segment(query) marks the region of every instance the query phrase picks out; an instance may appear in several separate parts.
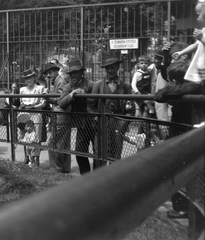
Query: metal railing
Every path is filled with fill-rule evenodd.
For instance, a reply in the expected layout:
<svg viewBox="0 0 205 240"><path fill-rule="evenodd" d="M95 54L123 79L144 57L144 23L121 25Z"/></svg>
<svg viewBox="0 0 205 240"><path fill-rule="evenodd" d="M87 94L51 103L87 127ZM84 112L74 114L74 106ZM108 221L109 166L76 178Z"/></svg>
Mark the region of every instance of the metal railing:
<svg viewBox="0 0 205 240"><path fill-rule="evenodd" d="M134 67L137 58L142 54L147 53L151 54L154 47L160 44L166 39L172 37L177 41L181 41L191 43L193 30L197 25L196 21L197 17L194 8L195 4L195 0L186 1L184 0L157 1L152 0L123 2L116 3L58 6L52 7L2 10L0 13L1 20L0 25L0 68L3 64L6 54L9 54L9 64L4 70L0 83L8 85L13 82L21 83L21 73L26 69L33 65L39 68L47 61L57 57L62 63L73 58L77 58L81 60L87 70L84 74L95 81L101 79L104 74L104 70L100 68L103 57L110 50L109 39L126 39L135 38L139 40L138 48L134 49L127 49L127 54L121 53L121 49L111 50L123 60L121 71L123 80L131 82L131 72Z"/></svg>
<svg viewBox="0 0 205 240"><path fill-rule="evenodd" d="M110 114L105 113L105 107L102 104L101 108L101 113L95 114L67 113L59 112L41 111L41 115L45 114L52 119L52 131L53 135L47 135L48 139L40 145L34 145L40 148L45 149L63 152L91 157L103 161L115 161L119 159L110 155L108 150L110 142L107 141L107 134L106 130L107 124L110 120L114 122L113 126L117 126L119 122L125 124L126 128L120 137L118 132L114 128L115 139L111 136L112 140L116 142L115 147L120 148L121 144L117 145L119 140L123 140L123 144L120 158L125 159L134 155L138 156L142 149L154 146L163 145L171 138L177 135L180 135L190 131L192 126L156 120L157 119L149 119ZM93 152L93 147L91 142L88 152L88 149L82 152L76 151L75 146L77 126L82 121L82 117L86 118L87 124L92 126L90 133L92 135L96 135L96 130L93 126L93 118L98 117L97 135L98 145L99 148L97 152ZM16 118L19 112L27 112L24 110L13 110L10 104L10 109L7 109L7 119L9 114L12 124L0 127L1 135L0 141L4 141L11 142L12 156L13 161L15 161L15 152L14 148L15 144L23 144L19 142L17 131L18 130ZM203 215L205 215L204 208L205 204L204 200L205 192L205 177L204 170L201 170L192 181L193 187L189 195L193 197L191 200ZM75 97L78 98L84 97L96 98L104 100L108 98L117 98L131 100L138 98L139 99L147 99L152 100L153 96L142 95L138 96L132 95L117 95L101 94L93 95L83 94ZM56 121L66 116L66 121L62 121L62 134L66 132L66 138L63 138L66 143L65 145L50 144L49 137L54 138L54 143L56 143L55 137L57 132ZM205 101L205 96L186 95L179 101L189 101L200 104ZM15 97L20 97L20 95L5 95L10 98ZM24 97L36 97L36 95L24 95ZM142 128L145 132L137 132ZM39 95L39 97L47 97L44 95ZM53 97L60 96L57 94L53 95ZM187 150L191 146L187 146ZM30 110L30 113L35 112ZM22 143L26 145L30 144Z"/></svg>
<svg viewBox="0 0 205 240"><path fill-rule="evenodd" d="M84 176L83 178L76 179L57 187L36 195L13 205L9 205L0 211L0 231L2 240L23 240L32 239L58 240L60 236L61 240L73 239L78 240L122 239L127 234L144 221L153 211L167 200L179 189L188 183L204 166L205 127L201 128L166 141L162 144L153 148L149 148L115 164L102 168ZM181 149L186 149L186 151L181 151Z"/></svg>

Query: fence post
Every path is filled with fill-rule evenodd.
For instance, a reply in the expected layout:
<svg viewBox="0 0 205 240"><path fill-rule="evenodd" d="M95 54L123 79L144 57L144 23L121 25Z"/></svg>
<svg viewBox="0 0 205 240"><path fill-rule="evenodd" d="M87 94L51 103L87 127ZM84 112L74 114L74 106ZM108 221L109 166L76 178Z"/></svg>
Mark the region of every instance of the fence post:
<svg viewBox="0 0 205 240"><path fill-rule="evenodd" d="M11 153L12 161L15 161L15 146L14 135L15 137L14 130L14 123L13 125L14 120L14 116L12 104L12 98L9 98L9 106L10 122L10 127L11 143Z"/></svg>
<svg viewBox="0 0 205 240"><path fill-rule="evenodd" d="M6 15L6 20L7 36L7 54L9 57L10 53L9 41L10 35L9 36L10 30L9 25L10 27L9 20L9 13L7 10ZM10 88L10 63L9 58L8 56L7 71L7 86L9 90ZM10 99L9 100L10 102Z"/></svg>
<svg viewBox="0 0 205 240"><path fill-rule="evenodd" d="M107 134L106 123L107 122L106 119L106 114L105 116L106 108L106 101L107 100L103 99L101 101L101 131L102 135L101 142L102 140L101 144L102 154L102 159L103 161L107 160L107 137L106 139Z"/></svg>

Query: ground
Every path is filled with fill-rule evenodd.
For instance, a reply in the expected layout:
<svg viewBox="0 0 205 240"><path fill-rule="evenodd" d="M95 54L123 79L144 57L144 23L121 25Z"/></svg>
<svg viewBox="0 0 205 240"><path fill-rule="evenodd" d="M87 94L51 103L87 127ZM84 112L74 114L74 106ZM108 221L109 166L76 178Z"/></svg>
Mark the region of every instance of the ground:
<svg viewBox="0 0 205 240"><path fill-rule="evenodd" d="M48 168L31 168L21 162L14 163L8 159L0 159L0 209L11 202L20 201L25 198L29 197L30 194L37 193L43 191L46 189L54 187L67 181L72 181L72 179L78 177L82 177L77 173L69 174L56 173L52 171ZM126 236L123 240L177 240L187 240L187 220L183 223L171 220L167 218L166 213L171 204L167 203L156 210L147 220L138 227L131 233Z"/></svg>

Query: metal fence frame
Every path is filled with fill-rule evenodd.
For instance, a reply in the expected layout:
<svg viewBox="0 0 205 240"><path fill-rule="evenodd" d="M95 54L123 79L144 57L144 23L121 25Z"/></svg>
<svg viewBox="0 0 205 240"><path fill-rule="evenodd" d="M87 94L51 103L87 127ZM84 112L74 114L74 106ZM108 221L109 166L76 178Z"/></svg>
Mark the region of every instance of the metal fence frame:
<svg viewBox="0 0 205 240"><path fill-rule="evenodd" d="M60 239L65 240L69 238L77 240L86 239L92 240L119 239L124 237L140 224L154 211L169 198L179 189L188 183L204 166L204 146L205 142L204 127L202 131L199 129L169 140L163 144L153 148L149 148L131 157L125 161L121 161L106 168L102 168L90 174L85 175L83 178L76 179L57 187L36 195L13 205L9 205L0 211L0 222L1 240L23 240L29 239L32 240L38 238L46 240L50 239L54 240ZM196 239L193 229L190 229L189 239ZM178 166L176 173L174 165ZM186 149L188 151L181 151L181 148Z"/></svg>
<svg viewBox="0 0 205 240"><path fill-rule="evenodd" d="M131 71L136 62L135 58L141 54L147 52L150 45L151 38L158 39L163 37L169 40L172 35L178 41L192 42L193 23L196 18L194 8L195 1L186 1L172 0L168 1L160 0L156 1L152 0L144 1L141 0L136 2L128 2L85 5L66 6L8 10L0 11L1 22L0 27L0 39L1 47L0 52L1 66L1 80L2 88L10 88L11 82L17 82L21 84L21 72L33 64L40 69L46 61L54 57L59 58L64 56L71 58L79 58L87 69L86 76L96 81L104 75L104 71L100 67L103 56L109 49L109 39L118 38L139 38L139 49L132 49L128 50L128 54L121 54L120 50L113 50L123 61L121 75L124 81L130 82L132 75ZM172 22L172 15L175 15L176 21L180 20L180 31L174 28ZM186 22L188 12L190 16L190 20ZM164 24L167 20L167 25L165 30Z"/></svg>
<svg viewBox="0 0 205 240"><path fill-rule="evenodd" d="M205 186L204 170L198 174L195 179L190 183L189 193L188 193L192 202L199 210L204 216L205 214L203 203L203 197L205 192L204 186ZM113 98L117 98L131 100L136 99L146 99L153 100L153 95L146 96L148 95L142 95L138 96L134 95L122 95L116 94L118 95L100 94L102 95L96 94L97 95L92 94L88 96L88 94L83 94L81 95L77 95L74 97L78 98L85 97L102 99ZM7 127L11 135L11 139L9 138L6 141L11 142L12 158L15 162L15 143L17 143L15 139L15 126L16 124L14 120L14 112L17 110L12 109L11 104L9 111L10 117L10 122L14 123ZM103 142L105 142L106 136L106 117L105 108L102 106L101 109L102 110L99 116L102 121L99 121L98 129L102 130L98 137ZM177 101L189 101L201 103L205 102L205 96L201 95L187 95L181 98L183 99ZM107 160L106 157L106 149L105 144L99 144L102 148L101 147L100 155L98 155L99 159L103 160ZM175 124L173 123L148 119L143 120L151 123L156 122L164 124L168 126ZM195 234L194 210L192 208L191 221L192 225L190 225L190 229L194 228L192 234ZM56 98L60 94L49 94L49 95L39 95L39 97L45 97L51 95ZM10 98L14 97L20 97L21 95L16 94L14 95L5 95ZM198 189L194 187L197 185L198 187L200 184L200 189L204 189L198 194ZM89 157L96 157L96 155L88 154ZM24 97L32 97L32 95L24 95ZM71 152L69 153L79 154L83 153ZM199 196L202 202L197 200ZM0 97L6 97L4 95L0 95ZM133 119L133 117L128 118L129 120ZM10 136L7 131L8 138ZM200 181L196 182L198 178ZM37 97L34 94L33 97ZM188 124L187 127L191 127ZM57 112L53 114L58 114ZM190 129L192 128L187 128Z"/></svg>

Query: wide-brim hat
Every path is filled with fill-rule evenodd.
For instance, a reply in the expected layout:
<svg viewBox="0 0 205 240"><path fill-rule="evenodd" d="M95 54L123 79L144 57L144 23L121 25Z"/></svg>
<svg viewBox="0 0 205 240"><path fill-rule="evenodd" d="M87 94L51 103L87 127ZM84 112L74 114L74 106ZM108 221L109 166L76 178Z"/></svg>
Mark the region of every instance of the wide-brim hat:
<svg viewBox="0 0 205 240"><path fill-rule="evenodd" d="M50 70L55 70L59 71L60 68L53 63L50 62L45 64L43 74L45 74Z"/></svg>
<svg viewBox="0 0 205 240"><path fill-rule="evenodd" d="M36 71L33 69L28 69L24 71L21 77L22 78L28 78L34 75L36 75Z"/></svg>
<svg viewBox="0 0 205 240"><path fill-rule="evenodd" d="M86 70L82 65L80 62L81 61L75 60L74 60L70 62L68 66L69 68L68 72L67 73L69 74L75 71L80 71L81 70L85 71Z"/></svg>
<svg viewBox="0 0 205 240"><path fill-rule="evenodd" d="M116 57L112 56L113 57L109 57L105 58L105 59L102 65L101 64L101 68L103 68L111 65L117 63L122 63L122 61Z"/></svg>
<svg viewBox="0 0 205 240"><path fill-rule="evenodd" d="M186 44L188 43L180 42L175 42L171 45L170 50L169 52L170 56L174 53L180 51L181 51L190 45Z"/></svg>

